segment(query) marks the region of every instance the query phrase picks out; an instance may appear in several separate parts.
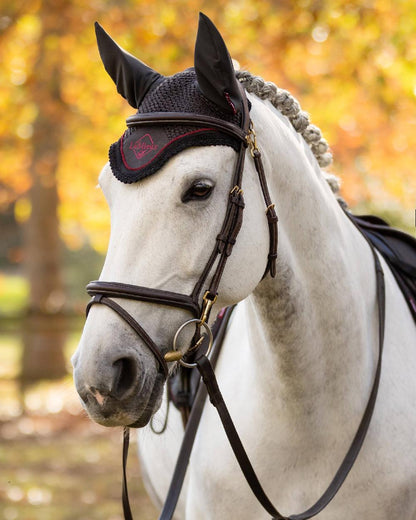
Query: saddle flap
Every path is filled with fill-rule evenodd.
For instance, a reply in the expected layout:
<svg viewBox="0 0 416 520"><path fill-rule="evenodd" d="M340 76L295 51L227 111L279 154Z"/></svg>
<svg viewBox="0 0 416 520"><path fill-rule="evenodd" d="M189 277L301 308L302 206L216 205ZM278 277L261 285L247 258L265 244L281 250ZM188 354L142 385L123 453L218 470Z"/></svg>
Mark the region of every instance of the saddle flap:
<svg viewBox="0 0 416 520"><path fill-rule="evenodd" d="M390 226L384 221L378 217L370 216L359 216L349 215L357 226L384 258L391 270L405 298L411 312L416 322L416 239L404 232Z"/></svg>

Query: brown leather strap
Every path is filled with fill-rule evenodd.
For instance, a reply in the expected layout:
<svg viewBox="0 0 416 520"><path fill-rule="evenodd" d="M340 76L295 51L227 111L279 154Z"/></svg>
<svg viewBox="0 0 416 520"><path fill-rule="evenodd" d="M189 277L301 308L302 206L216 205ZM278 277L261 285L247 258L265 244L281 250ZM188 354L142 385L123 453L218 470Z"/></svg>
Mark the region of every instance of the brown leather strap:
<svg viewBox="0 0 416 520"><path fill-rule="evenodd" d="M204 269L192 292L192 298L198 300L204 285L219 255L222 257L218 263L216 270L211 278L209 291L214 297L217 293L219 282L223 273L227 259L236 240L237 234L241 227L242 223L244 205L243 192L240 187L245 157L245 146L242 142L240 151L238 155L230 190L228 202L224 219L221 230L218 235L214 248Z"/></svg>
<svg viewBox="0 0 416 520"><path fill-rule="evenodd" d="M187 424L179 455L177 461L163 509L158 520L170 520L173 516L182 487L200 420L204 407L207 395L207 388L203 385L199 385L198 389ZM127 479L127 466L129 443L129 428L125 427L123 431L122 472L123 479L122 482L122 501L124 516L125 520L133 520L128 494ZM223 342L228 323L233 311L236 305L226 308L223 316L217 324L216 330L214 334L214 342L210 359L213 367L215 367Z"/></svg>
<svg viewBox="0 0 416 520"><path fill-rule="evenodd" d="M208 290L210 294L215 295L218 291L218 287L221 280L228 257L230 256L238 234L241 228L243 217L244 204L243 191L236 185L230 193L229 204L229 209L224 224L223 229L217 237L217 251L220 256L220 259L215 270Z"/></svg>
<svg viewBox="0 0 416 520"><path fill-rule="evenodd" d="M278 246L278 218L275 210L275 206L272 202L269 191L264 170L263 163L262 163L260 150L256 147L251 152L254 160L264 199L266 206L266 213L269 229L269 248L268 261L263 278L269 273L274 278L276 274L277 246Z"/></svg>
<svg viewBox="0 0 416 520"><path fill-rule="evenodd" d="M122 504L123 508L124 520L133 520L133 516L131 511L128 492L127 479L127 465L129 445L130 434L130 430L127 426L123 428L123 439L122 462Z"/></svg>
<svg viewBox="0 0 416 520"><path fill-rule="evenodd" d="M170 520L173 516L182 487L196 435L204 407L207 395L207 390L205 386L201 384L198 388L197 394L194 401L188 421L175 468L172 476L170 485L166 499L161 513L158 520ZM216 334L210 360L214 368L219 356L230 317L236 306L235 305L227 308L219 326Z"/></svg>
<svg viewBox="0 0 416 520"><path fill-rule="evenodd" d="M192 293L192 297L197 298L200 296L196 289L200 290L211 270L218 255L220 256L217 266L212 276L208 291L211 297L215 297L228 259L234 245L242 224L244 204L243 191L241 187L246 153L246 149L248 145L248 136L250 128L250 116L248 102L243 87L239 84L243 106L241 129L245 136L241 143L233 175L225 219L221 231L217 237L217 241L214 249L214 253L210 256L209 263L203 272Z"/></svg>
<svg viewBox="0 0 416 520"><path fill-rule="evenodd" d="M385 323L385 293L384 274L376 252L370 243L375 265L376 277L376 286L378 306L379 330L379 354L375 377L369 399L359 426L350 447L335 476L324 493L311 508L302 513L285 517L278 512L265 493L256 475L233 423L224 401L216 380L215 374L208 359L204 355L196 360L197 365L207 389L212 404L216 407L229 441L242 471L252 491L265 510L276 520L307 520L319 514L329 503L334 497L342 485L349 473L360 451L369 427L375 406L381 374Z"/></svg>
<svg viewBox="0 0 416 520"><path fill-rule="evenodd" d="M211 402L216 408L231 446L242 471L252 491L260 503L273 518L284 519L274 507L265 493L257 477L240 439L222 396L212 367L208 359L202 355L196 362L203 381L207 389Z"/></svg>
<svg viewBox="0 0 416 520"><path fill-rule="evenodd" d="M109 307L119 315L138 335L152 352L159 364L159 366L164 375L165 379L169 376L169 370L161 349L156 345L147 333L140 325L127 311L114 301L100 294L96 294L87 306L87 315L92 305L97 304L103 304Z"/></svg>
<svg viewBox="0 0 416 520"><path fill-rule="evenodd" d="M161 125L178 124L196 126L206 126L218 130L234 137L245 143L247 133L244 127L240 127L226 121L212 117L189 113L177 112L153 112L148 114L136 114L127 118L126 123L128 127L132 127L151 124L152 125L156 124Z"/></svg>
<svg viewBox="0 0 416 520"><path fill-rule="evenodd" d="M85 290L92 296L99 294L110 297L127 299L151 303L155 303L184 309L189 311L197 318L200 314L200 305L191 296L164 290L156 289L116 282L99 281L89 282Z"/></svg>

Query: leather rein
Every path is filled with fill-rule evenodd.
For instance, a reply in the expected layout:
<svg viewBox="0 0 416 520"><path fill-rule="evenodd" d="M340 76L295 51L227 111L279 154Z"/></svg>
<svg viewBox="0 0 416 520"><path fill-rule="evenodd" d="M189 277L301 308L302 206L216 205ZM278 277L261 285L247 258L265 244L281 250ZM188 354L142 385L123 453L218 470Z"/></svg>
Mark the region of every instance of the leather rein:
<svg viewBox="0 0 416 520"><path fill-rule="evenodd" d="M165 380L169 375L168 362L178 362L188 368L197 368L205 385L200 385L186 428L182 445L167 497L159 520L170 520L173 516L182 486L199 422L208 393L211 402L216 408L232 448L242 471L252 491L260 503L274 520L307 520L322 511L333 498L345 480L357 457L365 438L374 409L380 380L384 335L385 313L385 298L384 277L381 265L373 246L369 243L375 263L379 326L379 356L373 386L359 427L348 451L335 476L324 493L312 507L300 514L285 516L279 513L263 490L239 437L221 394L212 365L220 349L215 349L211 359L207 358L214 340L208 324L211 310L217 298L218 288L227 260L231 253L242 224L244 204L243 191L241 187L246 151L248 146L254 162L265 201L270 240L267 265L264 275L275 277L278 239L277 226L278 217L271 201L261 157L250 116L245 93L241 127L215 118L185 113L162 113L138 114L127 119L127 126L178 124L196 125L215 129L237 138L241 142L233 174L224 221L209 259L190 295L115 282L94 281L87 284L87 292L93 297L87 307L87 314L93 304L103 304L114 310L139 336L154 355ZM174 337L172 350L158 346L136 320L113 298L133 300L181 308L191 313L193 317L181 326ZM133 520L128 498L126 469L129 439L129 427L124 428L123 462L123 508L125 520ZM179 351L176 345L179 333L189 325L196 328L194 338L188 352L192 352L192 358ZM207 352L195 354L201 343L208 343ZM200 303L202 290L212 272L211 278Z"/></svg>

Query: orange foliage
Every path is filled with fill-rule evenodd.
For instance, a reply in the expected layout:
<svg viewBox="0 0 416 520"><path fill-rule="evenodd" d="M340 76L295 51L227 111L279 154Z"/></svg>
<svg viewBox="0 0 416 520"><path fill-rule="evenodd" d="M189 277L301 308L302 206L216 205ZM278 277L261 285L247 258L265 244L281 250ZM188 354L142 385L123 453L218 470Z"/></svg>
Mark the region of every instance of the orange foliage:
<svg viewBox="0 0 416 520"><path fill-rule="evenodd" d="M57 176L60 196L60 214L62 236L70 247L78 248L88 239L98 249L105 249L108 226L105 204L99 191L94 189L99 171L106 160L108 147L124 131L124 118L133 111L116 93L100 62L95 42L93 23L97 18L121 45L164 74L171 74L192 65L193 49L199 9L211 17L220 29L234 58L245 68L291 91L311 115L314 123L321 127L335 155L334 172L342 177L344 197L353 205L377 200L380 206L402 207L406 214L413 215L416 199L416 20L413 0L370 0L366 2L355 0L303 0L298 2L253 0L151 0L96 1L87 4L81 0L66 1L65 28L60 35L47 41L49 52L58 56L61 64L61 95L65 110L65 125L60 125L59 117L51 132L63 132L65 145L61 154ZM3 32L0 36L0 139L3 147L0 168L0 211L27 193L30 181L27 171L37 107L32 98L30 79L34 72L40 30L44 22L38 14L43 0L26 3L26 10L20 10L12 2L0 20Z"/></svg>

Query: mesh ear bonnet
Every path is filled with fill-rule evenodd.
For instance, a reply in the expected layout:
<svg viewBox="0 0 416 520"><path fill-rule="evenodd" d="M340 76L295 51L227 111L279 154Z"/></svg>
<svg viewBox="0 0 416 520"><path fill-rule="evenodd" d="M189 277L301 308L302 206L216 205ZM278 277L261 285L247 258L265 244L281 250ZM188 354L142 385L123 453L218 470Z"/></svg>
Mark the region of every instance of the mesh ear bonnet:
<svg viewBox="0 0 416 520"><path fill-rule="evenodd" d="M145 126L132 127L126 130L122 137L110 147L109 156L111 168L116 178L124 183L134 183L156 172L173 156L190 147L203 146L226 145L238 151L240 145L239 141L230 136L210 128L183 125L173 125L161 126L149 124ZM154 88L148 92L138 110L137 114L150 114L154 112L183 112L214 117L240 126L240 114L226 113L219 107L206 98L201 92L198 85L194 69L189 69L170 77L167 77Z"/></svg>

